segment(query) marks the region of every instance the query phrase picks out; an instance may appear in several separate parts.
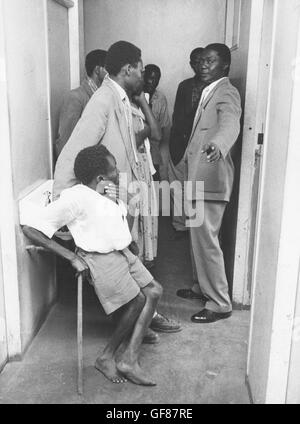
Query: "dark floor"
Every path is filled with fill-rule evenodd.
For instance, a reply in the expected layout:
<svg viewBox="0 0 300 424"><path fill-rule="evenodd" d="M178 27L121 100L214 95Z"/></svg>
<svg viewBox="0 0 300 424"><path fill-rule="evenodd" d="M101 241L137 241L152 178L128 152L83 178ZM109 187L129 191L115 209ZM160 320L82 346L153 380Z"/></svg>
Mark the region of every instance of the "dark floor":
<svg viewBox="0 0 300 424"><path fill-rule="evenodd" d="M207 325L192 324L189 317L199 310L201 305L196 301L183 300L175 296L177 288L189 285L191 278L188 240L174 241L168 240L172 232L169 218L161 218L160 226L159 258L154 275L164 288L164 293L159 310L169 316L180 319L184 331L174 334L160 334L161 342L157 345L143 345L141 355L141 364L156 379L157 387L141 387L130 383L115 385L106 380L93 366L98 350L103 348L110 334L112 326L110 319L105 316L90 286L86 284L84 290L84 396L78 396L76 390L76 293L73 278L67 278L60 286L59 301L52 310L21 362L8 363L0 375L0 404L13 403L60 403L119 404L163 403L176 404L232 404L249 403L245 380L246 356L249 320L249 311L235 311L230 319Z"/></svg>

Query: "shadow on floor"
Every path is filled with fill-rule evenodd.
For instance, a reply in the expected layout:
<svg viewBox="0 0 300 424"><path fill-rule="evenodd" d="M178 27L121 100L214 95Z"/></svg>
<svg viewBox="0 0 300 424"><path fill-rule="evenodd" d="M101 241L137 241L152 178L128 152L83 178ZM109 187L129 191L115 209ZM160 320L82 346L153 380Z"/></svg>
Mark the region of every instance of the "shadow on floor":
<svg viewBox="0 0 300 424"><path fill-rule="evenodd" d="M159 259L153 273L156 279L162 283L164 291L159 310L165 314L181 321L183 329L181 333L160 335L161 342L157 345L143 345L140 359L143 367L153 376L157 383L156 387L143 387L128 383L121 385L114 385L107 380L93 366L98 350L102 350L112 330L112 322L104 313L92 289L87 283L84 287L84 396L78 396L76 390L76 373L77 369L76 346L76 286L71 269L64 263L60 276L59 301L54 307L21 362L8 363L0 376L0 403L43 403L52 404L56 403L123 404L234 404L249 403L245 380L249 315L249 311L235 311L230 319L203 326L191 323L190 316L201 309L201 304L196 300L184 300L176 297L176 290L181 287L188 287L191 281L191 276L188 240L169 241L172 231L169 218L160 218Z"/></svg>

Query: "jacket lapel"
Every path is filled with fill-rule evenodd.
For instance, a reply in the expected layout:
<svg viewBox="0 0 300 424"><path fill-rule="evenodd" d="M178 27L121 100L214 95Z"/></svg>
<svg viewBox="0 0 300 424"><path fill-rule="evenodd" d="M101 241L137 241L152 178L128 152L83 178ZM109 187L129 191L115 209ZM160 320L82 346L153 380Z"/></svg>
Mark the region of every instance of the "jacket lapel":
<svg viewBox="0 0 300 424"><path fill-rule="evenodd" d="M217 84L214 88L208 95L202 104L199 111L198 115L194 121L189 143L192 138L194 134L196 128L201 117L203 112L214 95L217 89L223 84L227 81L227 77L224 81L223 79L219 84Z"/></svg>

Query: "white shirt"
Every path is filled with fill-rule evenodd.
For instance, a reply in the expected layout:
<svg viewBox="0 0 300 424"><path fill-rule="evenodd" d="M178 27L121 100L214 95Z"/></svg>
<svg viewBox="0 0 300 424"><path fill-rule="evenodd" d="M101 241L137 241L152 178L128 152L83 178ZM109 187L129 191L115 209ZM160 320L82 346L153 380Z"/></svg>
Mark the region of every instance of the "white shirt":
<svg viewBox="0 0 300 424"><path fill-rule="evenodd" d="M126 217L127 211L125 204L119 200L118 204L86 186L81 184L78 184L70 188L63 190L59 199L44 207L37 208L30 213L24 220L24 224L32 227L40 231L50 238L53 236L56 231L65 225L67 225L74 239L76 245L86 251L91 252L108 253L115 250L122 250L130 244L132 240Z"/></svg>
<svg viewBox="0 0 300 424"><path fill-rule="evenodd" d="M135 138L133 134L133 128L131 112L131 107L129 99L126 92L117 82L112 79L107 75L105 78L108 78L112 84L113 84L121 98L124 109L127 122L128 128L129 133L133 151L134 153L135 161L138 162L138 158L136 148L135 142Z"/></svg>

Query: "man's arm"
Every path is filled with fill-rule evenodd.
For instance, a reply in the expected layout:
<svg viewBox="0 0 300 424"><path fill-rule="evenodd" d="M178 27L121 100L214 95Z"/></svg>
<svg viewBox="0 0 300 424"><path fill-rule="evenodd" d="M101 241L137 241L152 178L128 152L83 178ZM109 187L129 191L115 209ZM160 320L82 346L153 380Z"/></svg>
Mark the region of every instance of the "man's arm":
<svg viewBox="0 0 300 424"><path fill-rule="evenodd" d="M167 99L164 95L162 98L161 104L160 115L159 120L162 132L162 138L160 144L160 151L162 159L164 166L161 170L161 173L166 174L162 177L167 180L167 166L169 159L169 150L170 128L170 122Z"/></svg>
<svg viewBox="0 0 300 424"><path fill-rule="evenodd" d="M148 136L157 141L160 141L162 136L161 129L159 124L155 118L149 105L146 100L144 93L142 92L140 96L135 96L135 99L138 103L141 108L143 113L145 116L146 121L150 128L150 134L145 136L145 138ZM147 134L146 131L145 134Z"/></svg>
<svg viewBox="0 0 300 424"><path fill-rule="evenodd" d="M109 112L112 100L105 95L101 96L96 94L90 100L86 106L67 143L58 158L56 165L54 174L53 197L54 200L58 198L62 190L73 185L77 182L74 172L74 164L77 154L83 149L97 144L101 141L106 130Z"/></svg>
<svg viewBox="0 0 300 424"><path fill-rule="evenodd" d="M23 230L24 234L31 240L38 244L38 245L43 247L63 258L69 260L73 267L77 271L77 275L81 273L85 279L88 275L89 270L88 266L83 259L78 256L73 252L65 248L52 239L49 238L41 232L37 230L32 227L24 225Z"/></svg>
<svg viewBox="0 0 300 424"><path fill-rule="evenodd" d="M218 116L218 131L212 138L203 148L203 152L211 151L207 159L212 162L219 159L221 153L224 159L225 158L237 139L240 131L241 104L240 95L236 89L232 89L220 94L216 105Z"/></svg>

